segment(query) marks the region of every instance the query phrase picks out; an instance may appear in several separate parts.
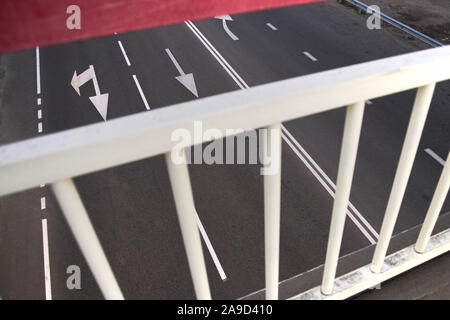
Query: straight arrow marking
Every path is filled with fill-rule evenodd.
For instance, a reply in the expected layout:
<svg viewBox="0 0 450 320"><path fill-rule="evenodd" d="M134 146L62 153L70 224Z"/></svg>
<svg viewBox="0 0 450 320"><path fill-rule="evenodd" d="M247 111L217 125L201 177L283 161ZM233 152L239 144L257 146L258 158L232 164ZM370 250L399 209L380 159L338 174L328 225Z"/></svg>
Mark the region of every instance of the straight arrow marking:
<svg viewBox="0 0 450 320"><path fill-rule="evenodd" d="M185 74L181 67L171 52L170 49L166 48L165 50L171 60L177 69L180 74L180 75L184 75Z"/></svg>
<svg viewBox="0 0 450 320"><path fill-rule="evenodd" d="M180 75L176 77L175 78L196 97L198 98L198 94L194 78L193 73L185 74L181 67L171 52L170 49L166 48L165 50L172 62L174 64Z"/></svg>

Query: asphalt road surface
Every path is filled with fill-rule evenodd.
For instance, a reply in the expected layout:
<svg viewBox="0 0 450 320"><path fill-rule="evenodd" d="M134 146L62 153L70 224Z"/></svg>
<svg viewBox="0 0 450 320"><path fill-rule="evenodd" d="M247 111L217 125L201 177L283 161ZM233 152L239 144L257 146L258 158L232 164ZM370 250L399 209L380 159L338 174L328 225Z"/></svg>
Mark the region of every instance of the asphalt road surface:
<svg viewBox="0 0 450 320"><path fill-rule="evenodd" d="M0 80L2 95L0 107L0 143L4 144L105 120L87 98L96 94L91 81L80 87L80 96L70 85L75 70L78 75L93 65L101 94L109 93L107 120L197 99L194 93L175 79L181 74L193 73L199 98L247 88L275 81L410 52L418 48L392 34L388 29L370 30L366 28L365 17L335 3L319 3L237 15L227 22L231 34L224 29L220 20L210 19L157 28L7 54L1 56L1 65L6 71ZM195 297L163 157L156 157L77 178L75 182L125 297L129 299L191 299ZM0 198L0 298L7 299L102 299L101 294L48 186ZM282 157L282 184L280 282L324 263L345 111L341 109L285 123ZM235 299L264 288L263 180L259 173L260 165L189 165L198 217L212 246L203 245L212 295L216 299ZM371 101L366 107L349 210L341 252L342 256L376 242L414 99L415 92L410 91ZM445 158L450 145L449 122L450 89L447 81L437 87L399 217L394 233L406 230L422 222L442 168L439 157ZM79 265L81 272L81 289L67 289L68 266ZM442 213L450 211L450 202L447 198ZM167 54L168 48L176 62Z"/></svg>

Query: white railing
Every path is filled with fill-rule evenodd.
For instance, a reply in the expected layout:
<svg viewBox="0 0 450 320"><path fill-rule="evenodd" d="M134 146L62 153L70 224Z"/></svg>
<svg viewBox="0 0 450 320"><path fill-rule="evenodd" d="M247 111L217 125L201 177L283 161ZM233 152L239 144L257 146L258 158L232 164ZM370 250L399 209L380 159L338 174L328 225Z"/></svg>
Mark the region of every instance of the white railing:
<svg viewBox="0 0 450 320"><path fill-rule="evenodd" d="M323 299L346 298L450 250L450 229L429 238L448 192L450 181L450 162L448 157L416 244L386 257L386 253L404 194L436 83L450 78L450 47L446 46L318 73L180 104L165 108L23 141L0 147L0 196L36 187L43 183L51 185L61 209L102 292L107 299L123 299L122 294L74 184L71 178L161 154L166 154L166 162L195 291L198 299L210 299L211 297L198 229L195 220L195 207L186 164L176 165L170 160L170 152L176 143L171 140L171 133L179 127L192 131L194 120L202 121L204 129L217 128L226 136L226 129L239 128L246 130L265 127L279 129L281 122L345 106L347 110L327 252L322 285L292 298L298 299L311 298ZM418 89L412 113L372 264L335 279L336 271L354 170L365 101L414 88ZM266 298L278 299L278 288L280 215L280 172L264 178ZM268 148L281 158L281 137L266 139ZM194 140L193 145L207 140Z"/></svg>

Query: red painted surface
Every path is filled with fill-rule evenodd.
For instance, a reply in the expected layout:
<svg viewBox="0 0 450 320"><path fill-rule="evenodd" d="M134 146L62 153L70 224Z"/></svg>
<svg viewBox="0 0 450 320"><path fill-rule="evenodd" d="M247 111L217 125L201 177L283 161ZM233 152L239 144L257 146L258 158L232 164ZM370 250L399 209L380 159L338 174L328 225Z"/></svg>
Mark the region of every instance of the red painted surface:
<svg viewBox="0 0 450 320"><path fill-rule="evenodd" d="M231 14L296 4L322 1L324 0L0 0L0 52L16 50L38 46L58 43L128 31L181 22L188 19L193 20L210 17L222 14ZM81 30L69 30L66 26L66 21L69 16L66 12L68 5L77 4L81 10Z"/></svg>

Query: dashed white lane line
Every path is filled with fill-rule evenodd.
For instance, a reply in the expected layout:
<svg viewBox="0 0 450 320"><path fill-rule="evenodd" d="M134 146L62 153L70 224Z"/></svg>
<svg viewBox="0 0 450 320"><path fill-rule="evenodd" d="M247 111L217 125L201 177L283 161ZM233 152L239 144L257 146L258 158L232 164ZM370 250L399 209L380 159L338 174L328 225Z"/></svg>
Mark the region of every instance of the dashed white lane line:
<svg viewBox="0 0 450 320"><path fill-rule="evenodd" d="M226 281L227 277L222 267L213 247L197 213L196 212L196 217L197 225L204 241L210 254L217 269L222 280L222 281ZM132 75L142 100L147 110L151 110L150 109L148 102L144 94L136 75ZM128 58L126 53L122 45L121 41L118 42L128 66L131 65ZM176 62L177 69L181 70L178 64L175 60L172 60ZM173 57L169 50L169 56ZM168 49L165 50L168 51Z"/></svg>
<svg viewBox="0 0 450 320"><path fill-rule="evenodd" d="M41 92L40 72L40 60L39 47L36 47L36 68L37 86L37 94L40 94Z"/></svg>
<svg viewBox="0 0 450 320"><path fill-rule="evenodd" d="M133 78L140 94L141 98L144 103L145 106L147 110L150 110L150 108L146 98L144 94L137 78L136 75L133 75Z"/></svg>
<svg viewBox="0 0 450 320"><path fill-rule="evenodd" d="M318 59L316 58L308 52L306 51L305 51L302 53L314 62L318 61Z"/></svg>
<svg viewBox="0 0 450 320"><path fill-rule="evenodd" d="M119 39L118 43L123 55L126 62L128 66L131 66L131 64L129 60L125 50L120 40Z"/></svg>
<svg viewBox="0 0 450 320"><path fill-rule="evenodd" d="M42 217L41 221L42 229L42 235L44 266L45 300L52 300L51 280L50 269L49 255L48 236L47 219ZM36 56L37 92L38 96L41 92L40 73L40 62L39 47L36 47ZM40 197L40 207L42 211L46 209L46 197ZM38 133L42 133L43 129L42 121L39 121L38 124ZM37 109L37 115L38 119L41 120L42 118L42 109ZM36 102L39 107L43 101L38 97ZM41 183L40 188L42 188L46 185Z"/></svg>
<svg viewBox="0 0 450 320"><path fill-rule="evenodd" d="M42 219L42 225L43 245L44 265L45 287L45 294L46 300L51 300L52 298L51 283L50 271L49 254L48 237L47 224L47 219Z"/></svg>
<svg viewBox="0 0 450 320"><path fill-rule="evenodd" d="M445 165L445 160L438 155L432 150L430 148L426 148L424 151L428 154L440 164L443 166Z"/></svg>
<svg viewBox="0 0 450 320"><path fill-rule="evenodd" d="M205 243L210 254L217 269L222 280L222 281L226 281L227 277L223 269L214 249L206 232L198 215L196 211L196 219L199 230Z"/></svg>
<svg viewBox="0 0 450 320"><path fill-rule="evenodd" d="M189 28L193 32L206 48L213 56L231 77L241 89L245 89L250 88L247 84L228 63L222 56L191 21L185 21L185 23ZM375 243L374 238L369 234L368 230L378 239L378 235L372 226L368 222L351 203L349 203L350 207L361 220L363 224L367 226L368 232L349 210L347 212L350 218L369 241L371 244ZM304 157L299 157L331 195L334 193L324 182L308 163ZM300 151L295 148L294 144L302 148L299 150L304 150L295 138L289 134L295 144L291 143L283 133L283 138L288 144L294 152L298 155ZM311 159L311 163L317 168L319 172L323 173L325 179L329 181L331 186L335 189L335 185L306 152L305 156ZM287 129L282 126L287 134L288 133ZM313 59L317 59L311 56Z"/></svg>
<svg viewBox="0 0 450 320"><path fill-rule="evenodd" d="M277 28L270 23L266 23L266 25L270 28L275 31L278 30Z"/></svg>

